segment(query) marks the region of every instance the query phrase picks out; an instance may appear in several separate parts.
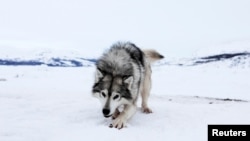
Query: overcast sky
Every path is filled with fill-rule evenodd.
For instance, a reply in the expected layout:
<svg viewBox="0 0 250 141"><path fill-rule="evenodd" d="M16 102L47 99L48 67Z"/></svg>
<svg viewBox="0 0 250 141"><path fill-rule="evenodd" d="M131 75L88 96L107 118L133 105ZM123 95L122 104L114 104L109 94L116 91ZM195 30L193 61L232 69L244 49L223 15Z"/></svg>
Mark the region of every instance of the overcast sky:
<svg viewBox="0 0 250 141"><path fill-rule="evenodd" d="M240 40L250 40L250 0L128 0L124 1L114 0L37 0L2 0L0 3L0 46L10 46L29 47L33 48L38 47L63 48L78 48L79 50L91 52L102 51L116 41L120 40L125 41L131 41L143 48L154 48L166 53L170 56L183 55L189 54L203 47L211 45Z"/></svg>

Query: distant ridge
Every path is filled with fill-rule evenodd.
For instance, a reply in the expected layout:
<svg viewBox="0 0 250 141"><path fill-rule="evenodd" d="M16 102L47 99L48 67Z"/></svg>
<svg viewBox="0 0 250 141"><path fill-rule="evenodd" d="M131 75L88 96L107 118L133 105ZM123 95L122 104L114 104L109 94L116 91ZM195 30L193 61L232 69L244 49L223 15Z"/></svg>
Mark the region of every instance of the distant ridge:
<svg viewBox="0 0 250 141"><path fill-rule="evenodd" d="M180 59L176 61L174 61L164 60L157 63L156 62L156 66L168 65L170 66L174 65L175 66L189 66L208 65L212 65L210 66L217 65L215 66L239 67L250 68L250 52L238 52L236 53L226 53L211 55L203 57L192 58ZM41 55L37 57L32 57L28 59L26 58L15 58L11 59L9 56L7 59L0 59L0 65L11 66L40 66L42 65L50 67L87 67L94 66L94 65L97 60L98 59L92 58L84 58L71 56L69 57L66 56L60 57L45 56Z"/></svg>
<svg viewBox="0 0 250 141"><path fill-rule="evenodd" d="M79 58L73 59L55 58L49 58L51 59L46 59L46 61L44 61L41 59L28 60L16 59L0 59L0 65L13 66L38 66L43 65L51 67L86 67L91 66L97 61L94 59L89 59Z"/></svg>
<svg viewBox="0 0 250 141"><path fill-rule="evenodd" d="M204 57L200 58L196 61L194 62L196 65L199 64L213 62L225 60L230 59L247 59L245 58L250 57L250 53L248 52L243 52L241 53L227 53L215 55Z"/></svg>
<svg viewBox="0 0 250 141"><path fill-rule="evenodd" d="M158 65L162 65L179 66L195 66L204 65L208 66L209 65L213 67L214 66L219 67L223 67L223 66L231 68L236 67L246 68L250 68L250 52L245 51L245 52L228 53L224 53L212 55L209 55L204 57L188 58L171 61L165 60L158 63L156 64Z"/></svg>

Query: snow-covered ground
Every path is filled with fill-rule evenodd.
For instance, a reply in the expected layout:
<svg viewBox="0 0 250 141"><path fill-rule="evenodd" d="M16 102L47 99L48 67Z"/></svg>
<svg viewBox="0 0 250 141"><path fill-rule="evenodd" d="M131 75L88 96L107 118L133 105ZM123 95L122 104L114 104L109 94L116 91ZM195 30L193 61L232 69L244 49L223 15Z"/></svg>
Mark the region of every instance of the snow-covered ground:
<svg viewBox="0 0 250 141"><path fill-rule="evenodd" d="M140 102L138 102L138 111L134 117L129 121L127 127L121 130L113 129L108 127L112 119L107 119L102 116L99 101L91 96L91 87L93 83L93 77L94 67L61 68L44 66L28 67L20 67L0 66L0 140L3 141L67 141L72 140L76 141L85 140L101 141L116 140L122 141L131 140L152 140L163 141L167 140L184 141L207 141L207 124L250 124L250 96L249 81L250 69L228 68L222 68L210 67L205 65L185 67L177 66L153 66L153 87L150 99L150 105L153 110L153 114L143 114L140 110Z"/></svg>

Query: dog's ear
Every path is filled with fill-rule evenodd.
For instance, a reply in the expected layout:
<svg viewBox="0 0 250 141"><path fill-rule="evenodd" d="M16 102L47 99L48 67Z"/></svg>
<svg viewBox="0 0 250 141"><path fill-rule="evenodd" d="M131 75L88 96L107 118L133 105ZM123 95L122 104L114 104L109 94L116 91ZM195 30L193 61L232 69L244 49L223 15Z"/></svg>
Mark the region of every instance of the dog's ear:
<svg viewBox="0 0 250 141"><path fill-rule="evenodd" d="M95 75L95 83L96 83L102 78L103 78L104 75L103 74L99 69L97 69Z"/></svg>
<svg viewBox="0 0 250 141"><path fill-rule="evenodd" d="M131 90L132 88L133 80L133 76L130 76L124 79L124 83L128 85L128 89Z"/></svg>

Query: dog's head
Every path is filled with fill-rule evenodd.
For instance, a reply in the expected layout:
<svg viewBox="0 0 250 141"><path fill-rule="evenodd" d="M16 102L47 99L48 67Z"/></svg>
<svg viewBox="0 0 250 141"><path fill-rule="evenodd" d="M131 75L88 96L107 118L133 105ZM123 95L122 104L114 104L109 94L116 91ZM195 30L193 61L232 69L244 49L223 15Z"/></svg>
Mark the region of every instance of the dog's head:
<svg viewBox="0 0 250 141"><path fill-rule="evenodd" d="M131 89L133 81L133 77L131 76L114 76L110 73L104 72L99 69L96 70L95 79L95 83L92 90L93 96L98 98L100 100L102 107L102 112L104 116L105 117L109 117L113 115L116 109L120 106L125 104L129 102L128 101L132 99L131 94Z"/></svg>

